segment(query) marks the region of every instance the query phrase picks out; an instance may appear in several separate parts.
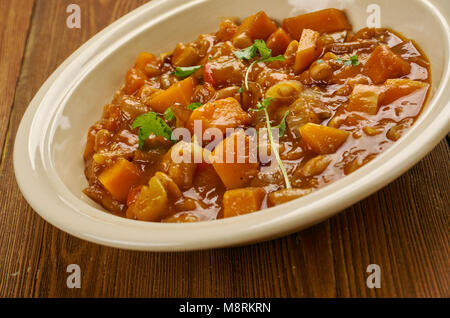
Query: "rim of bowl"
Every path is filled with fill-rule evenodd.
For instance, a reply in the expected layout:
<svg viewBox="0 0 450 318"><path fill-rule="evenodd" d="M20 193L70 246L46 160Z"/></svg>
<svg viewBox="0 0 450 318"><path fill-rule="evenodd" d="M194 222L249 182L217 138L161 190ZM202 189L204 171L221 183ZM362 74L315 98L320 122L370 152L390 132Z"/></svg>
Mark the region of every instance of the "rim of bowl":
<svg viewBox="0 0 450 318"><path fill-rule="evenodd" d="M181 0L155 0L142 6L121 18L93 37L68 58L47 80L32 100L23 117L18 130L14 147L14 169L18 184L24 196L33 209L47 221L60 229L77 237L103 245L125 249L155 251L181 251L214 248L246 244L282 236L305 228L325 220L375 192L404 173L434 148L449 131L450 117L450 67L448 57L445 63L441 84L412 129L400 140L368 164L352 174L307 196L273 208L235 218L185 224L154 223L131 220L112 215L83 202L68 190L57 174L53 166L50 150L57 115L64 109L63 96L59 98L62 102L52 107L53 113L45 119L38 116L43 107L50 107L46 102L59 86L66 86L65 97L92 70L92 66L117 47L139 32L141 28L136 28L114 41L112 34L119 31L124 25L132 25L132 20L153 10L151 22L155 24L165 17L205 1L199 0L186 3ZM450 34L448 19L433 5L427 1L417 0L428 7L438 20L442 28ZM68 87L56 80L68 74L81 64L84 71ZM46 134L36 135L31 133L46 121ZM445 104L440 114L430 114L436 104ZM445 53L450 56L450 36L445 39ZM433 125L424 123L425 119L433 119ZM389 165L384 159L390 156Z"/></svg>

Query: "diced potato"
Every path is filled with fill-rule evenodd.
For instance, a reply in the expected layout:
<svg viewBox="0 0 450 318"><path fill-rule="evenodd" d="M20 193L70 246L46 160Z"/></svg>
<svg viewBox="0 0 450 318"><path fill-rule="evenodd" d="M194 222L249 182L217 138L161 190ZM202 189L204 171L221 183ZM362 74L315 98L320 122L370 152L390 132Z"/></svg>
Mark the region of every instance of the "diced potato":
<svg viewBox="0 0 450 318"><path fill-rule="evenodd" d="M143 186L136 201L136 202L129 207L126 213L127 218L131 218L144 221L158 222L168 213L169 200L167 192L163 184L158 177L155 176L150 179L148 186Z"/></svg>
<svg viewBox="0 0 450 318"><path fill-rule="evenodd" d="M370 77L374 84L379 84L383 83L388 79L401 77L410 73L411 69L410 64L394 53L392 51L388 46L383 44L377 47L373 52L369 58L364 66L364 74Z"/></svg>
<svg viewBox="0 0 450 318"><path fill-rule="evenodd" d="M261 11L244 20L238 28L233 40L233 44L239 48L244 48L249 46L249 45L242 47L237 45L241 35L245 35L250 38L252 42L257 39L265 40L273 33L277 30L276 24L267 16L265 12Z"/></svg>
<svg viewBox="0 0 450 318"><path fill-rule="evenodd" d="M311 94L305 90L295 102L285 109L279 109L283 113L287 110L291 111L290 112L286 119L287 124L289 129L294 135L298 135L299 128L308 123L314 123L319 124L320 120L313 110L314 105L315 106L319 107L320 100L315 98L313 94Z"/></svg>
<svg viewBox="0 0 450 318"><path fill-rule="evenodd" d="M242 189L229 190L225 193L223 198L224 212L224 218L227 218L246 214L254 212L260 210L264 199L266 194L265 190L262 188L246 188Z"/></svg>
<svg viewBox="0 0 450 318"><path fill-rule="evenodd" d="M196 49L191 46L186 46L182 44L179 44L176 48L173 54L172 59L172 64L177 67L186 67L195 65L199 62L200 58L200 57Z"/></svg>
<svg viewBox="0 0 450 318"><path fill-rule="evenodd" d="M329 156L320 155L311 159L306 163L302 169L302 175L305 177L310 177L317 176L323 173L327 168L330 164L332 160Z"/></svg>
<svg viewBox="0 0 450 318"><path fill-rule="evenodd" d="M430 84L423 82L410 80L408 79L388 79L385 83L385 91L383 99L383 104L387 105L402 97L409 95L419 90L428 90Z"/></svg>
<svg viewBox="0 0 450 318"><path fill-rule="evenodd" d="M251 149L250 139L242 129L236 133L232 134L216 146L210 157L211 163L227 189L234 189L243 187L253 178L257 175L259 168L259 164L256 157L257 153L257 149Z"/></svg>
<svg viewBox="0 0 450 318"><path fill-rule="evenodd" d="M319 125L311 123L308 123L300 128L300 132L303 139L317 154L331 154L336 152L348 138L349 132L329 127Z"/></svg>
<svg viewBox="0 0 450 318"><path fill-rule="evenodd" d="M208 103L194 110L191 115L187 123L186 127L194 133L194 127L195 121L201 121L203 131L209 128L217 128L225 134L227 128L236 128L240 126L250 124L250 117L241 107L240 103L233 97L228 98L215 101Z"/></svg>
<svg viewBox="0 0 450 318"><path fill-rule="evenodd" d="M236 33L238 28L238 27L233 21L229 19L226 19L220 23L219 30L216 35L218 40L224 42L226 41L230 41Z"/></svg>
<svg viewBox="0 0 450 318"><path fill-rule="evenodd" d="M278 30L271 35L267 41L267 47L272 50L272 56L276 56L284 54L289 45L292 40L288 33L284 30L284 29L280 28Z"/></svg>
<svg viewBox="0 0 450 318"><path fill-rule="evenodd" d="M319 46L319 41L320 35L318 32L308 29L304 29L302 35L300 39L295 61L294 67L294 71L297 75L302 72L310 66L312 62L318 58L321 53Z"/></svg>
<svg viewBox="0 0 450 318"><path fill-rule="evenodd" d="M311 29L319 32L320 33L330 33L353 29L344 12L336 9L326 9L324 10L318 11L285 19L282 24L283 28L288 31L292 38L299 39L304 29Z"/></svg>
<svg viewBox="0 0 450 318"><path fill-rule="evenodd" d="M372 115L377 115L380 106L382 98L383 90L381 87L370 85L356 85L353 90L352 94L350 95L348 109L349 111L360 112L366 113Z"/></svg>
<svg viewBox="0 0 450 318"><path fill-rule="evenodd" d="M127 200L128 193L131 187L139 182L140 177L138 170L134 164L125 159L121 158L114 165L102 172L98 179L107 191L110 192L114 199L123 202Z"/></svg>
<svg viewBox="0 0 450 318"><path fill-rule="evenodd" d="M131 68L126 74L124 90L125 94L130 95L131 95L137 92L145 83L148 78L146 74L142 70L135 68Z"/></svg>
<svg viewBox="0 0 450 318"><path fill-rule="evenodd" d="M201 148L199 153L195 153L197 146L192 143L181 141L173 146L164 156L160 164L160 169L168 175L177 185L179 187L184 190L189 189L192 185L196 168L196 163L195 156L199 156L200 160L196 160L201 162L202 155Z"/></svg>
<svg viewBox="0 0 450 318"><path fill-rule="evenodd" d="M194 77L189 77L176 83L170 87L166 90L158 94L153 95L149 103L150 107L158 112L163 113L171 106L177 103L186 106L190 104L192 96L193 96L196 83Z"/></svg>
<svg viewBox="0 0 450 318"><path fill-rule="evenodd" d="M156 58L153 54L145 52L141 52L143 53L140 53L135 63L135 68L145 72L146 70L146 66L149 64L156 62Z"/></svg>
<svg viewBox="0 0 450 318"><path fill-rule="evenodd" d="M268 195L268 197L267 202L269 207L277 206L286 203L304 196L309 194L313 191L310 189L300 189L293 188L289 189L284 189L273 192Z"/></svg>

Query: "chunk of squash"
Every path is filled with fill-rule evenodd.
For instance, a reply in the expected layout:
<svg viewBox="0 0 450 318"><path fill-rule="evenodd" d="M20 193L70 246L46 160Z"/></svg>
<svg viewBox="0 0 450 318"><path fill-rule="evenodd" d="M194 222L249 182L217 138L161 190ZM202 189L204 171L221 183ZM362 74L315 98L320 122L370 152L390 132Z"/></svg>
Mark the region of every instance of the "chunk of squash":
<svg viewBox="0 0 450 318"><path fill-rule="evenodd" d="M268 38L267 43L267 47L272 50L272 56L276 56L284 54L292 40L288 33L287 33L284 29L280 28L276 31Z"/></svg>
<svg viewBox="0 0 450 318"><path fill-rule="evenodd" d="M320 33L332 33L352 29L352 27L343 11L331 8L297 16L285 19L282 24L283 28L288 31L292 38L299 39L304 29L311 29L319 32Z"/></svg>
<svg viewBox="0 0 450 318"><path fill-rule="evenodd" d="M265 190L262 188L245 188L241 189L238 189L226 191L223 198L224 212L224 218L227 218L246 214L254 212L260 210L264 199L266 194Z"/></svg>
<svg viewBox="0 0 450 318"><path fill-rule="evenodd" d="M310 189L304 189L292 188L290 189L284 189L273 192L268 195L268 197L267 202L269 207L277 206L291 201L309 194L313 191Z"/></svg>
<svg viewBox="0 0 450 318"><path fill-rule="evenodd" d="M350 94L348 109L349 111L360 112L366 113L372 115L376 115L378 112L382 100L383 88L377 86L371 85L364 85L360 84L355 86L351 95Z"/></svg>
<svg viewBox="0 0 450 318"><path fill-rule="evenodd" d="M383 99L383 104L387 105L402 97L412 94L418 90L422 90L427 91L430 85L427 83L419 81L415 81L407 79L389 79L384 83L385 91Z"/></svg>
<svg viewBox="0 0 450 318"><path fill-rule="evenodd" d="M319 45L320 34L318 32L308 29L304 29L302 35L299 42L298 49L296 55L294 67L294 71L297 75L302 72L310 66L312 62L316 60L320 56L321 52Z"/></svg>
<svg viewBox="0 0 450 318"><path fill-rule="evenodd" d="M335 153L345 142L349 136L349 132L333 128L310 123L300 127L300 132L303 139L312 149L315 153L322 155Z"/></svg>
<svg viewBox="0 0 450 318"><path fill-rule="evenodd" d="M135 68L138 69L139 69L144 72L146 71L146 66L149 64L156 62L156 58L153 54L146 52L141 52L138 57L135 63Z"/></svg>
<svg viewBox="0 0 450 318"><path fill-rule="evenodd" d="M145 74L143 70L136 68L131 68L127 73L125 79L125 83L124 90L125 94L130 95L135 94L145 83L148 78L146 74Z"/></svg>
<svg viewBox="0 0 450 318"><path fill-rule="evenodd" d="M204 131L209 128L218 128L224 135L227 128L236 128L239 126L250 124L250 116L242 109L240 104L235 98L230 97L228 98L219 100L208 103L194 110L191 115L186 125L187 128L192 132L194 132L194 127L195 121L200 121L202 125L202 130Z"/></svg>
<svg viewBox="0 0 450 318"><path fill-rule="evenodd" d="M192 96L193 96L196 83L195 79L192 76L174 84L166 90L156 94L151 98L149 102L149 106L153 109L158 112L163 113L172 105L177 103L186 106L190 104Z"/></svg>
<svg viewBox="0 0 450 318"><path fill-rule="evenodd" d="M399 56L394 53L388 46L383 44L379 46L374 50L364 66L364 74L370 77L374 84L379 84L383 83L388 79L401 77L410 73L411 67L409 63L405 61Z"/></svg>
<svg viewBox="0 0 450 318"><path fill-rule="evenodd" d="M126 202L130 188L138 183L140 178L138 170L134 164L125 159L120 158L117 162L107 169L101 173L98 179L107 191L110 192L114 199L122 202Z"/></svg>
<svg viewBox="0 0 450 318"><path fill-rule="evenodd" d="M217 145L209 157L211 163L227 189L233 189L240 188L246 185L252 178L258 174L259 164L257 161L257 150L251 148L250 139L243 130L241 130L231 135Z"/></svg>
<svg viewBox="0 0 450 318"><path fill-rule="evenodd" d="M236 33L233 39L233 44L244 43L240 41L240 37L247 36L252 41L258 39L265 40L273 33L277 30L276 24L270 19L264 11L261 11L245 19L242 23L238 28ZM243 48L238 46L236 47Z"/></svg>

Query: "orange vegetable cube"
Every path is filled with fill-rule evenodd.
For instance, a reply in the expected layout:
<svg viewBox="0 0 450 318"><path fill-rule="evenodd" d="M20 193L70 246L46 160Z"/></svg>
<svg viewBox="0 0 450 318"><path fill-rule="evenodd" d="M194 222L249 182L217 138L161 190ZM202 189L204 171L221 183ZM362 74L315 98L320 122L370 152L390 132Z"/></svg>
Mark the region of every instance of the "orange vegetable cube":
<svg viewBox="0 0 450 318"><path fill-rule="evenodd" d="M335 9L327 9L323 10L301 15L294 17L285 19L282 24L282 27L290 34L293 39L299 39L304 29L311 29L319 32L320 33L330 33L352 29L352 27L343 11Z"/></svg>
<svg viewBox="0 0 450 318"><path fill-rule="evenodd" d="M187 123L186 127L194 133L194 125L195 121L201 121L203 133L207 128L217 128L225 134L227 128L236 128L240 126L250 124L250 116L242 109L240 104L236 99L229 97L230 98L223 99L208 103L194 110L191 115Z"/></svg>
<svg viewBox="0 0 450 318"><path fill-rule="evenodd" d="M128 95L131 95L137 92L145 83L148 78L146 74L140 69L136 68L132 68L127 72L125 80L124 92Z"/></svg>
<svg viewBox="0 0 450 318"><path fill-rule="evenodd" d="M383 90L381 87L370 85L362 85L360 84L355 86L349 100L348 111L363 112L372 115L377 115L381 102Z"/></svg>
<svg viewBox="0 0 450 318"><path fill-rule="evenodd" d="M152 63L156 61L156 57L153 54L145 52L141 52L138 57L135 63L135 68L145 72L145 69L146 65Z"/></svg>
<svg viewBox="0 0 450 318"><path fill-rule="evenodd" d="M120 158L114 165L102 172L98 179L107 191L109 191L113 197L115 199L122 202L126 202L130 188L138 183L140 178L139 172L135 165L127 160L122 158Z"/></svg>
<svg viewBox="0 0 450 318"><path fill-rule="evenodd" d="M260 210L264 199L266 195L265 189L260 188L246 188L242 189L230 190L225 193L223 198L224 212L224 218L232 217L246 214L254 212Z"/></svg>
<svg viewBox="0 0 450 318"><path fill-rule="evenodd" d="M411 69L410 64L394 53L392 51L387 45L381 45L375 49L367 61L364 67L364 73L371 78L374 84L379 84L384 83L387 79L392 78L396 78L401 77L410 73Z"/></svg>
<svg viewBox="0 0 450 318"><path fill-rule="evenodd" d="M412 94L418 90L423 90L425 94L430 86L428 83L406 79L390 79L385 82L385 91L383 99L383 104L387 105L402 97Z"/></svg>
<svg viewBox="0 0 450 318"><path fill-rule="evenodd" d="M244 20L240 26L239 26L234 38L238 37L239 35L244 34L248 36L252 41L257 39L266 40L271 34L277 30L276 24L270 19L264 11L260 11Z"/></svg>
<svg viewBox="0 0 450 318"><path fill-rule="evenodd" d="M272 56L276 56L281 55L285 53L289 45L292 40L288 33L284 30L284 29L280 28L278 30L271 35L267 41L267 47L272 50Z"/></svg>
<svg viewBox="0 0 450 318"><path fill-rule="evenodd" d="M217 145L214 150L210 155L209 158L213 166L226 188L231 189L239 188L245 186L253 177L257 175L259 168L259 164L257 161L257 151L256 146L252 148L250 144L250 139L243 130L241 130L231 135Z"/></svg>
<svg viewBox="0 0 450 318"><path fill-rule="evenodd" d="M302 34L297 51L296 56L294 67L295 74L298 74L302 72L310 66L312 62L316 60L320 56L321 52L320 50L318 41L321 35L317 32L309 29L305 29Z"/></svg>
<svg viewBox="0 0 450 318"><path fill-rule="evenodd" d="M149 106L153 109L158 112L163 113L171 106L176 103L186 106L191 103L191 99L193 95L196 84L194 77L189 77L179 82L174 84L166 90L158 94L151 98L149 102Z"/></svg>
<svg viewBox="0 0 450 318"><path fill-rule="evenodd" d="M300 127L300 132L303 139L313 150L315 152L322 155L335 153L344 143L347 139L349 135L349 132L340 130L335 128L328 127L310 123Z"/></svg>
<svg viewBox="0 0 450 318"><path fill-rule="evenodd" d="M300 189L292 188L290 189L284 189L273 192L268 195L267 202L269 207L277 206L294 200L309 194L313 191L310 189Z"/></svg>

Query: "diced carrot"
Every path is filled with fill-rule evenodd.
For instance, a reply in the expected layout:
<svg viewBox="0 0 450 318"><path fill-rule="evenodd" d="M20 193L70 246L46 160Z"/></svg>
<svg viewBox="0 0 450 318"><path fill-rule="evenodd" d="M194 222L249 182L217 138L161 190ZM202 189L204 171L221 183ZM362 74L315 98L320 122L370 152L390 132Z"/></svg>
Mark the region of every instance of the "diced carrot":
<svg viewBox="0 0 450 318"><path fill-rule="evenodd" d="M287 48L292 40L288 33L284 30L284 29L280 28L278 30L271 35L267 41L267 47L272 50L272 56L275 56L280 55L285 53Z"/></svg>
<svg viewBox="0 0 450 318"><path fill-rule="evenodd" d="M285 19L282 24L283 28L288 31L293 39L299 39L304 29L311 29L319 32L320 33L330 33L353 29L344 12L336 9L326 9L324 10L318 11Z"/></svg>
<svg viewBox="0 0 450 318"><path fill-rule="evenodd" d="M137 92L145 83L148 78L146 74L140 69L135 68L131 68L127 73L126 75L125 82L124 91L126 94L131 95Z"/></svg>
<svg viewBox="0 0 450 318"><path fill-rule="evenodd" d="M140 178L138 170L134 164L125 159L121 158L116 163L106 170L102 172L98 179L107 191L109 191L113 197L115 199L122 202L126 202L130 188L138 183Z"/></svg>
<svg viewBox="0 0 450 318"><path fill-rule="evenodd" d="M412 94L418 90L422 90L427 91L429 87L428 83L406 79L390 79L385 82L385 91L383 99L383 104L387 105L402 97Z"/></svg>
<svg viewBox="0 0 450 318"><path fill-rule="evenodd" d="M245 186L258 172L259 165L256 159L256 149L251 149L249 138L242 129L236 133L232 134L216 146L214 150L209 157L214 168L224 184L229 189L235 189Z"/></svg>
<svg viewBox="0 0 450 318"><path fill-rule="evenodd" d="M300 127L300 132L303 139L317 154L331 154L336 152L339 148L347 139L349 135L349 132L333 128L310 123Z"/></svg>
<svg viewBox="0 0 450 318"><path fill-rule="evenodd" d="M141 52L138 57L135 63L135 68L145 72L145 66L156 61L156 57L153 54L145 52Z"/></svg>
<svg viewBox="0 0 450 318"><path fill-rule="evenodd" d="M392 78L397 78L409 74L411 70L410 64L397 55L386 45L379 45L373 52L369 58L364 66L364 73L371 78L374 84L379 84L384 83L387 79Z"/></svg>
<svg viewBox="0 0 450 318"><path fill-rule="evenodd" d="M311 65L311 63L317 59L321 53L318 42L321 35L317 32L309 29L305 29L302 34L297 51L296 56L294 67L294 71L297 75L302 72Z"/></svg>
<svg viewBox="0 0 450 318"><path fill-rule="evenodd" d="M229 190L225 193L223 198L224 212L224 218L232 217L246 214L254 212L260 210L264 199L266 194L265 190L262 188L246 188L242 189Z"/></svg>
<svg viewBox="0 0 450 318"><path fill-rule="evenodd" d="M271 207L283 204L299 198L309 194L313 191L310 189L300 189L292 188L290 189L284 189L273 192L268 195L268 197L267 202L269 207Z"/></svg>
<svg viewBox="0 0 450 318"><path fill-rule="evenodd" d="M240 104L236 99L229 97L230 98L223 99L208 103L194 110L191 115L187 123L186 127L194 133L194 125L195 121L201 121L202 125L202 130L204 131L209 128L217 128L225 134L227 128L236 128L239 126L250 124L250 116L242 109Z"/></svg>
<svg viewBox="0 0 450 318"><path fill-rule="evenodd" d="M268 17L264 11L260 11L244 20L240 26L239 26L234 38L238 37L239 35L244 34L248 36L252 40L260 39L265 40L274 32L277 30L276 24Z"/></svg>
<svg viewBox="0 0 450 318"><path fill-rule="evenodd" d="M383 88L377 86L369 85L364 85L360 84L355 86L351 95L350 94L348 109L350 111L361 112L373 115L377 114L382 101Z"/></svg>
<svg viewBox="0 0 450 318"><path fill-rule="evenodd" d="M174 84L166 90L160 93L155 95L149 102L149 106L153 109L161 113L163 113L171 106L176 103L186 106L191 103L191 99L193 95L196 83L194 77L189 77L179 82Z"/></svg>

